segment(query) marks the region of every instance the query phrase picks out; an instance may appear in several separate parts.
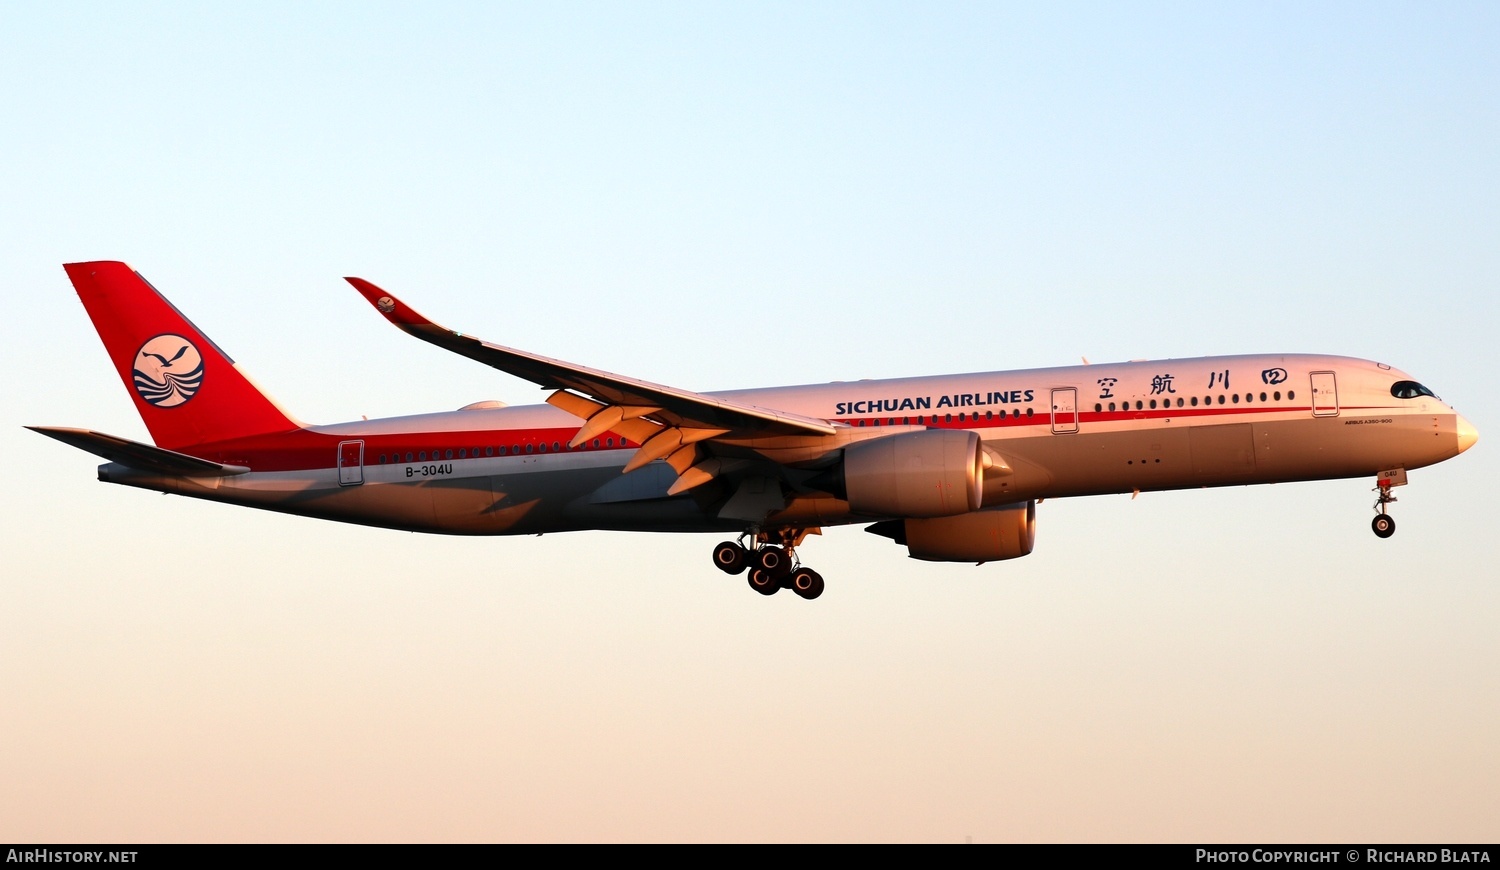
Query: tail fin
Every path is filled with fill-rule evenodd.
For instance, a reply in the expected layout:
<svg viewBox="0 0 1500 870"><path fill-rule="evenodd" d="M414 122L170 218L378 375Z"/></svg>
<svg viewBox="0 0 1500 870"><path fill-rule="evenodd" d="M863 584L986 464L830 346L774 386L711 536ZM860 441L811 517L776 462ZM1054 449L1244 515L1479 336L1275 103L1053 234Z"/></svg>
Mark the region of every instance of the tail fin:
<svg viewBox="0 0 1500 870"><path fill-rule="evenodd" d="M254 385L219 348L140 275L122 262L101 261L64 265L67 272L156 445L171 451L229 439L300 429L300 425Z"/></svg>

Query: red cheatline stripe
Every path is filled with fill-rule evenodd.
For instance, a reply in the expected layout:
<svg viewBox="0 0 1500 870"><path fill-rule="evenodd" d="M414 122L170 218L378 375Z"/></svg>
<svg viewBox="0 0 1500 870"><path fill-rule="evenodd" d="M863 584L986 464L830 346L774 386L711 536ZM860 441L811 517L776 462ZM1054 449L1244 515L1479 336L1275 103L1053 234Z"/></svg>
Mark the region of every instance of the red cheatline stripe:
<svg viewBox="0 0 1500 870"><path fill-rule="evenodd" d="M633 449L639 445L607 432L600 436L600 448L591 447L593 443L570 450L566 446L579 427L558 427L535 429L492 429L455 432L335 435L305 430L197 446L182 452L220 463L246 466L262 472L332 469L340 442L364 441L364 465L378 467L381 454L388 456L387 464L406 464L405 453L427 453L427 461L457 461L459 449L466 450L465 460L553 455L552 444L557 443L564 454ZM1267 414L1296 419L1310 418L1311 406L1273 406L1269 404L1226 407L1178 408L1095 412L1091 410L1078 411L1079 425L1140 422L1147 420L1191 418L1197 420ZM1031 416L984 419L966 411L965 421L941 419L947 415L921 415L930 428L1003 429L1033 427L1051 428L1052 422L1049 412L1039 409ZM863 418L842 418L837 422L870 426L878 419L883 427L888 420L916 422L916 415L883 415ZM547 452L524 453L527 444L537 447L546 442ZM1345 406L1339 412L1393 409ZM483 456L485 448L496 448L494 456ZM610 437L615 438L615 447L606 446ZM498 454L501 447L506 449L505 457Z"/></svg>

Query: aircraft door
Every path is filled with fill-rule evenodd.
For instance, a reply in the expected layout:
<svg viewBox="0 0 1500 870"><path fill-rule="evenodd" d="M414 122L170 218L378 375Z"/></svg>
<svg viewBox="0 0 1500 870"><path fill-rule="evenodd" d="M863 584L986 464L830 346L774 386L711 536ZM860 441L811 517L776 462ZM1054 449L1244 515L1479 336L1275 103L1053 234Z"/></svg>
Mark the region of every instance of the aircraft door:
<svg viewBox="0 0 1500 870"><path fill-rule="evenodd" d="M1056 388L1051 390L1051 417L1052 433L1057 434L1077 433L1079 426L1077 409L1076 388Z"/></svg>
<svg viewBox="0 0 1500 870"><path fill-rule="evenodd" d="M1335 373L1331 371L1311 373L1312 405L1312 412L1314 416L1337 416L1339 412Z"/></svg>
<svg viewBox="0 0 1500 870"><path fill-rule="evenodd" d="M339 483L343 486L361 485L363 481L362 470L362 457L364 445L364 441L343 441L338 445L338 461Z"/></svg>

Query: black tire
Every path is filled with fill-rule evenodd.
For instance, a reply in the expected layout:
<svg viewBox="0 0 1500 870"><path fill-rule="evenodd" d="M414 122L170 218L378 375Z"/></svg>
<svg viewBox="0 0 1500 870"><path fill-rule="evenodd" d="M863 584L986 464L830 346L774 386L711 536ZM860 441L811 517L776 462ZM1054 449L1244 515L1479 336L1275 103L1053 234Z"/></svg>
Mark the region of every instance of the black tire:
<svg viewBox="0 0 1500 870"><path fill-rule="evenodd" d="M748 565L748 552L737 543L727 541L721 543L714 548L713 555L713 560L716 567L728 574L735 575L742 573Z"/></svg>
<svg viewBox="0 0 1500 870"><path fill-rule="evenodd" d="M779 547L764 547L755 553L755 565L777 578L784 578L791 572L791 560L785 550Z"/></svg>
<svg viewBox="0 0 1500 870"><path fill-rule="evenodd" d="M801 567L792 573L789 584L795 593L804 599L811 600L818 598L824 590L825 586L824 580L818 572L806 567Z"/></svg>
<svg viewBox="0 0 1500 870"><path fill-rule="evenodd" d="M1380 514L1375 517L1372 522L1372 529L1377 536L1383 539L1391 537L1395 531L1395 523L1393 518L1385 514Z"/></svg>
<svg viewBox="0 0 1500 870"><path fill-rule="evenodd" d="M763 595L773 595L780 590L781 584L778 579L763 569L757 567L750 570L748 577L748 581L751 588Z"/></svg>

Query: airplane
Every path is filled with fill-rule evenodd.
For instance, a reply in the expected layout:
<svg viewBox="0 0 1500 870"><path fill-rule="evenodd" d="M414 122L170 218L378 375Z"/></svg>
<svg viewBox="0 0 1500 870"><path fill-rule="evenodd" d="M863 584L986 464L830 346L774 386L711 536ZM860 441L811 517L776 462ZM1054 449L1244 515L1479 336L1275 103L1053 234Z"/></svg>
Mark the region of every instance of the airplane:
<svg viewBox="0 0 1500 870"><path fill-rule="evenodd" d="M1478 430L1422 383L1384 363L1330 355L1241 355L976 373L699 393L605 372L491 343L438 325L363 278L345 279L390 323L414 337L549 389L545 404L517 407L482 401L454 411L325 425L301 424L256 386L221 349L131 267L119 261L70 263L64 267L155 443L150 445L81 428L27 427L102 458L100 481L292 514L401 530L458 535L523 535L581 530L727 533L734 536L713 548L712 563L767 596L787 587L806 600L821 596L826 582L797 556L804 539L826 527L863 523L919 560L984 564L1029 555L1035 543L1037 503L1050 498L1375 476L1374 533L1386 539L1396 528L1387 508L1410 471L1452 458L1475 445Z"/></svg>

